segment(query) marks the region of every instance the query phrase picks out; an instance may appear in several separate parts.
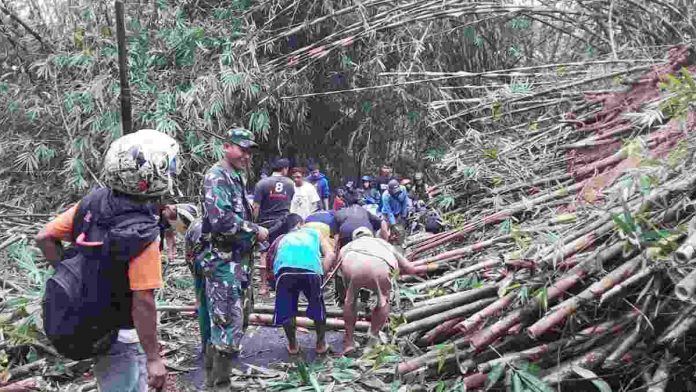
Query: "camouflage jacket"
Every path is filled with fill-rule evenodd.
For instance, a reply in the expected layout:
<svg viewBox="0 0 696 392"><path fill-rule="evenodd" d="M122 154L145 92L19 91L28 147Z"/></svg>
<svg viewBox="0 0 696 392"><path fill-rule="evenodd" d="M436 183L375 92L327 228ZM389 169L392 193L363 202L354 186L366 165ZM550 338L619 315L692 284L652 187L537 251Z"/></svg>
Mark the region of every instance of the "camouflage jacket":
<svg viewBox="0 0 696 392"><path fill-rule="evenodd" d="M222 242L236 248L240 245L250 248L256 236L258 229L257 225L251 222L252 217L251 208L247 198L243 174L235 169L227 169L217 162L206 173L203 183L203 208L202 239L212 241L216 247Z"/></svg>

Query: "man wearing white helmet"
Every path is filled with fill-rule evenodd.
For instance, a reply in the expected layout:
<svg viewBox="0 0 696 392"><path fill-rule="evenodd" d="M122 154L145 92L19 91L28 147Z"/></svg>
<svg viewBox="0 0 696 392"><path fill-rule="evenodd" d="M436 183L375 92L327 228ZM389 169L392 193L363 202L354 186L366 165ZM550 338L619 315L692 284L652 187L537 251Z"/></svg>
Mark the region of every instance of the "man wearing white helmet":
<svg viewBox="0 0 696 392"><path fill-rule="evenodd" d="M162 197L172 193L174 177L180 167L177 163L178 143L166 134L152 130L141 130L114 140L106 155L103 170L105 187L92 191L72 207L47 224L36 237L37 244L47 260L57 267L64 261L62 240L75 243L77 251L91 262L97 253L89 253L91 249L108 249L110 253L97 259L108 266L107 273L96 276L99 285L110 287L111 305L98 322L111 331L111 337L106 346L94 351L94 372L99 390L103 392L147 392L148 385L159 390L165 386L167 372L160 354L157 333L157 317L154 290L162 287L158 218L164 206ZM74 336L78 341L87 337Z"/></svg>
<svg viewBox="0 0 696 392"><path fill-rule="evenodd" d="M391 278L395 273L414 274L425 272L422 268L412 266L410 262L390 244L381 238L375 238L372 231L364 226L354 229L352 236L352 241L342 248L336 262L340 267L340 272L346 288L346 294L343 311L343 316L345 323L344 354L349 354L355 350L353 335L356 321L358 293L361 289L368 289L377 295L377 305L371 313L370 344L379 343L378 335L388 319L390 308Z"/></svg>

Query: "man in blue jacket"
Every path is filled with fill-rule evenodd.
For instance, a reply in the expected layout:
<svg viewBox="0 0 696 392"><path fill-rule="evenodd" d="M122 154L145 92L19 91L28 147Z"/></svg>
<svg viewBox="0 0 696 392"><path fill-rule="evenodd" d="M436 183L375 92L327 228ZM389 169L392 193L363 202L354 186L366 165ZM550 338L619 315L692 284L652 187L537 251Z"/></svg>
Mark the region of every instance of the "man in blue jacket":
<svg viewBox="0 0 696 392"><path fill-rule="evenodd" d="M321 199L323 209L328 210L329 208L329 203L330 191L329 184L328 180L325 175L320 172L320 168L318 164L313 163L308 166L310 172L309 176L305 179L309 182L314 185Z"/></svg>
<svg viewBox="0 0 696 392"><path fill-rule="evenodd" d="M394 179L389 181L387 190L382 193L382 200L381 211L383 218L387 220L391 231L398 236L399 233L394 233L397 224L401 224L405 226L412 203L405 188L400 185L398 180Z"/></svg>

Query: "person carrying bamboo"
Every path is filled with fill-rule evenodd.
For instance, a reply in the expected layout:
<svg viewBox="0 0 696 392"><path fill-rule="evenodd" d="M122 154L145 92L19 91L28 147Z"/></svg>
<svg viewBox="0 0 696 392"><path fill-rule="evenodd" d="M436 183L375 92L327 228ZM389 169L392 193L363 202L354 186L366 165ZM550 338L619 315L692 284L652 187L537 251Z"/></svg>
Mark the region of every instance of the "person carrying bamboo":
<svg viewBox="0 0 696 392"><path fill-rule="evenodd" d="M291 231L275 240L269 249L268 260L272 261L276 290L276 295L274 313L274 325L282 325L288 340L287 350L292 355L298 354L300 350L296 337L296 325L295 318L298 306L299 294L303 293L308 302L307 316L314 321L317 335L316 348L316 354L325 354L329 349L325 341L326 319L326 311L322 289L322 285L324 273L333 262L335 255L329 242L317 229L310 227L304 227L302 218L296 214L289 214L287 220ZM323 254L325 260L320 260Z"/></svg>
<svg viewBox="0 0 696 392"><path fill-rule="evenodd" d="M423 268L415 267L388 242L380 238L375 238L371 230L364 227L359 227L352 232L353 240L342 248L336 261L336 266L340 267L340 274L346 286L346 295L344 303L343 314L345 325L344 348L343 354L348 355L355 351L355 344L353 335L357 317L357 311L358 293L360 289L367 289L377 296L377 303L371 314L371 324L368 344L373 345L379 343L379 333L388 319L390 309L391 277L398 273L407 274L414 274L425 272Z"/></svg>

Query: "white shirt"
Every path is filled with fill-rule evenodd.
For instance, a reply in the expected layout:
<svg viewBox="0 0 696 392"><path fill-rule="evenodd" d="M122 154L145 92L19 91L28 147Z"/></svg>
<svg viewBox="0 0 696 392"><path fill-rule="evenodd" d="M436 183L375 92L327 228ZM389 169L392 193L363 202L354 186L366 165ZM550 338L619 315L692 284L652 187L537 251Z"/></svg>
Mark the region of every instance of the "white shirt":
<svg viewBox="0 0 696 392"><path fill-rule="evenodd" d="M320 201L320 198L315 188L311 183L303 182L302 187L295 186L295 191L290 208L290 213L294 213L299 215L304 219L317 210L316 203Z"/></svg>

